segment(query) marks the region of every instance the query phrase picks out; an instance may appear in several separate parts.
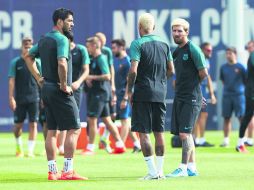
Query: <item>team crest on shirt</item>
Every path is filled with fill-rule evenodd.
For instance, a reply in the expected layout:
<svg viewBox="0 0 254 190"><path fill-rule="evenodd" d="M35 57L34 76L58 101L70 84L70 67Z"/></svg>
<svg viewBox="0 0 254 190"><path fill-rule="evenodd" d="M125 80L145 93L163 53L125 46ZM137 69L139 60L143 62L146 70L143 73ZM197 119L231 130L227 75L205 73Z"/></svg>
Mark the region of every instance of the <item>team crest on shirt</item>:
<svg viewBox="0 0 254 190"><path fill-rule="evenodd" d="M234 69L235 73L239 73L241 71L237 68Z"/></svg>
<svg viewBox="0 0 254 190"><path fill-rule="evenodd" d="M188 54L183 54L183 59L184 61L188 60Z"/></svg>

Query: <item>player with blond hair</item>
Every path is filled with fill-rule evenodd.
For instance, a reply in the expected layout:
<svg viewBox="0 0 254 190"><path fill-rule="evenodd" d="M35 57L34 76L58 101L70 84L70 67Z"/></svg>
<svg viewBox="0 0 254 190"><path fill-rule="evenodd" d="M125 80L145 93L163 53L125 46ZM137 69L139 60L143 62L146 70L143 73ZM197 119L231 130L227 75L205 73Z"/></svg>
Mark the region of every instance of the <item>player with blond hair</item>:
<svg viewBox="0 0 254 190"><path fill-rule="evenodd" d="M148 174L141 179L146 180L150 180L162 178L164 177L163 173L164 153L165 149L164 136L164 131L166 108L165 100L167 91L167 78L173 74L174 69L169 45L163 41L160 37L153 34L155 26L154 18L150 13L145 13L140 16L138 24L139 33L141 37L133 41L130 48L131 66L128 75L128 96L132 106L132 126L131 131L139 133L141 147L148 170ZM153 132L155 139L155 151L157 164L157 168L154 159L154 155L150 137L150 132Z"/></svg>

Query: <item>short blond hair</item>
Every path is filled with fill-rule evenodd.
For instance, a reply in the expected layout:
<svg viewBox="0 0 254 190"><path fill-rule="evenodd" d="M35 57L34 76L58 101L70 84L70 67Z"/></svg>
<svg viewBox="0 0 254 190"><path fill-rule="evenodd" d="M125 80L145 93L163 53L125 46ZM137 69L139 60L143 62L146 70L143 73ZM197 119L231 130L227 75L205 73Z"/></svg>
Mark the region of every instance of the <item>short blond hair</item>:
<svg viewBox="0 0 254 190"><path fill-rule="evenodd" d="M98 39L99 37L100 42L101 40L101 44L103 47L106 43L106 38L105 34L101 32L97 32L95 35Z"/></svg>
<svg viewBox="0 0 254 190"><path fill-rule="evenodd" d="M173 28L173 26L182 26L183 27L185 31L189 31L189 26L190 26L189 22L184 19L180 18L177 18L173 20L171 24L171 28Z"/></svg>
<svg viewBox="0 0 254 190"><path fill-rule="evenodd" d="M100 48L100 41L98 37L96 36L92 36L94 37L90 37L86 39L86 43L88 43L95 44L97 48Z"/></svg>
<svg viewBox="0 0 254 190"><path fill-rule="evenodd" d="M153 15L149 13L145 13L143 14L139 17L139 18L138 22L141 27L146 31L148 32L149 31L153 31L155 25L155 21Z"/></svg>

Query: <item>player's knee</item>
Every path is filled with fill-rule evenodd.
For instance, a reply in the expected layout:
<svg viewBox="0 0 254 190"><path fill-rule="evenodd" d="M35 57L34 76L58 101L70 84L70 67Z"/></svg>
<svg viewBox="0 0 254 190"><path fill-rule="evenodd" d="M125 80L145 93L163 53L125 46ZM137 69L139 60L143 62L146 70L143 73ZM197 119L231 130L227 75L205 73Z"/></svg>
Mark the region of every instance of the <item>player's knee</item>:
<svg viewBox="0 0 254 190"><path fill-rule="evenodd" d="M184 133L179 133L179 136L181 140L183 140L187 139L190 134Z"/></svg>

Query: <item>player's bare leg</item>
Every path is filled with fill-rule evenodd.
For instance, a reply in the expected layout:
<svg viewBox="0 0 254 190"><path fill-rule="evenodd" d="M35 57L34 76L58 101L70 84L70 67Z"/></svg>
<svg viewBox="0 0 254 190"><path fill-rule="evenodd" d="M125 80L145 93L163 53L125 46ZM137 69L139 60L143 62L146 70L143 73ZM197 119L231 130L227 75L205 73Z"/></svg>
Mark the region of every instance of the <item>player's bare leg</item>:
<svg viewBox="0 0 254 190"><path fill-rule="evenodd" d="M106 116L108 117L103 117L102 120L105 124L110 133L113 137L116 143L116 148L113 153L117 153L116 154L125 152L125 148L124 143L122 140L118 130L116 126L111 119L110 116Z"/></svg>
<svg viewBox="0 0 254 190"><path fill-rule="evenodd" d="M88 135L89 133L89 141L87 145L86 150L85 150L81 153L84 155L92 155L94 154L95 146L95 139L97 132L97 118L95 117L88 117L89 130Z"/></svg>
<svg viewBox="0 0 254 190"><path fill-rule="evenodd" d="M154 155L150 138L149 134L143 133L139 133L140 140L142 153L143 153L144 159L146 163L148 169L148 173L147 176L144 177L145 180L147 178L152 179L157 179L158 177L157 169L156 168L154 159Z"/></svg>
<svg viewBox="0 0 254 190"><path fill-rule="evenodd" d="M59 141L58 139L59 145L58 149L59 151L59 155L64 155L65 149L64 150L65 144L64 146L67 133L67 130L63 130L65 131L60 131L59 135L58 133L58 137Z"/></svg>
<svg viewBox="0 0 254 190"><path fill-rule="evenodd" d="M56 147L57 139L57 131L55 130L48 130L47 135L47 137L45 143L45 147L47 155L48 164L49 172L48 179L51 180L56 180L58 179L57 174L58 176L58 171L56 162L56 158L57 146Z"/></svg>
<svg viewBox="0 0 254 190"><path fill-rule="evenodd" d="M19 157L20 157L24 156L23 147L22 136L21 138L22 133L22 129L23 123L15 123L14 126L13 130L16 141L16 156Z"/></svg>
<svg viewBox="0 0 254 190"><path fill-rule="evenodd" d="M159 177L164 177L163 166L164 162L164 158L165 146L164 133L154 132L155 142L155 149L156 159L157 173Z"/></svg>
<svg viewBox="0 0 254 190"><path fill-rule="evenodd" d="M134 145L133 152L134 153L136 153L141 152L141 148L140 141L136 133L137 132L132 132L130 129L129 134L132 140Z"/></svg>
<svg viewBox="0 0 254 190"><path fill-rule="evenodd" d="M121 125L122 127L120 133L121 138L123 142L126 142L126 140L128 136L130 130L129 123L128 119L121 119Z"/></svg>
<svg viewBox="0 0 254 190"><path fill-rule="evenodd" d="M229 146L230 140L229 141L229 137L231 130L232 126L231 125L231 119L229 118L224 118L224 125L223 129L224 135L224 140L222 144L219 146L224 147L225 147Z"/></svg>
<svg viewBox="0 0 254 190"><path fill-rule="evenodd" d="M35 142L37 135L38 131L37 130L37 122L30 122L29 125L29 131L28 146L28 155L26 156L30 157L34 157L34 152Z"/></svg>

